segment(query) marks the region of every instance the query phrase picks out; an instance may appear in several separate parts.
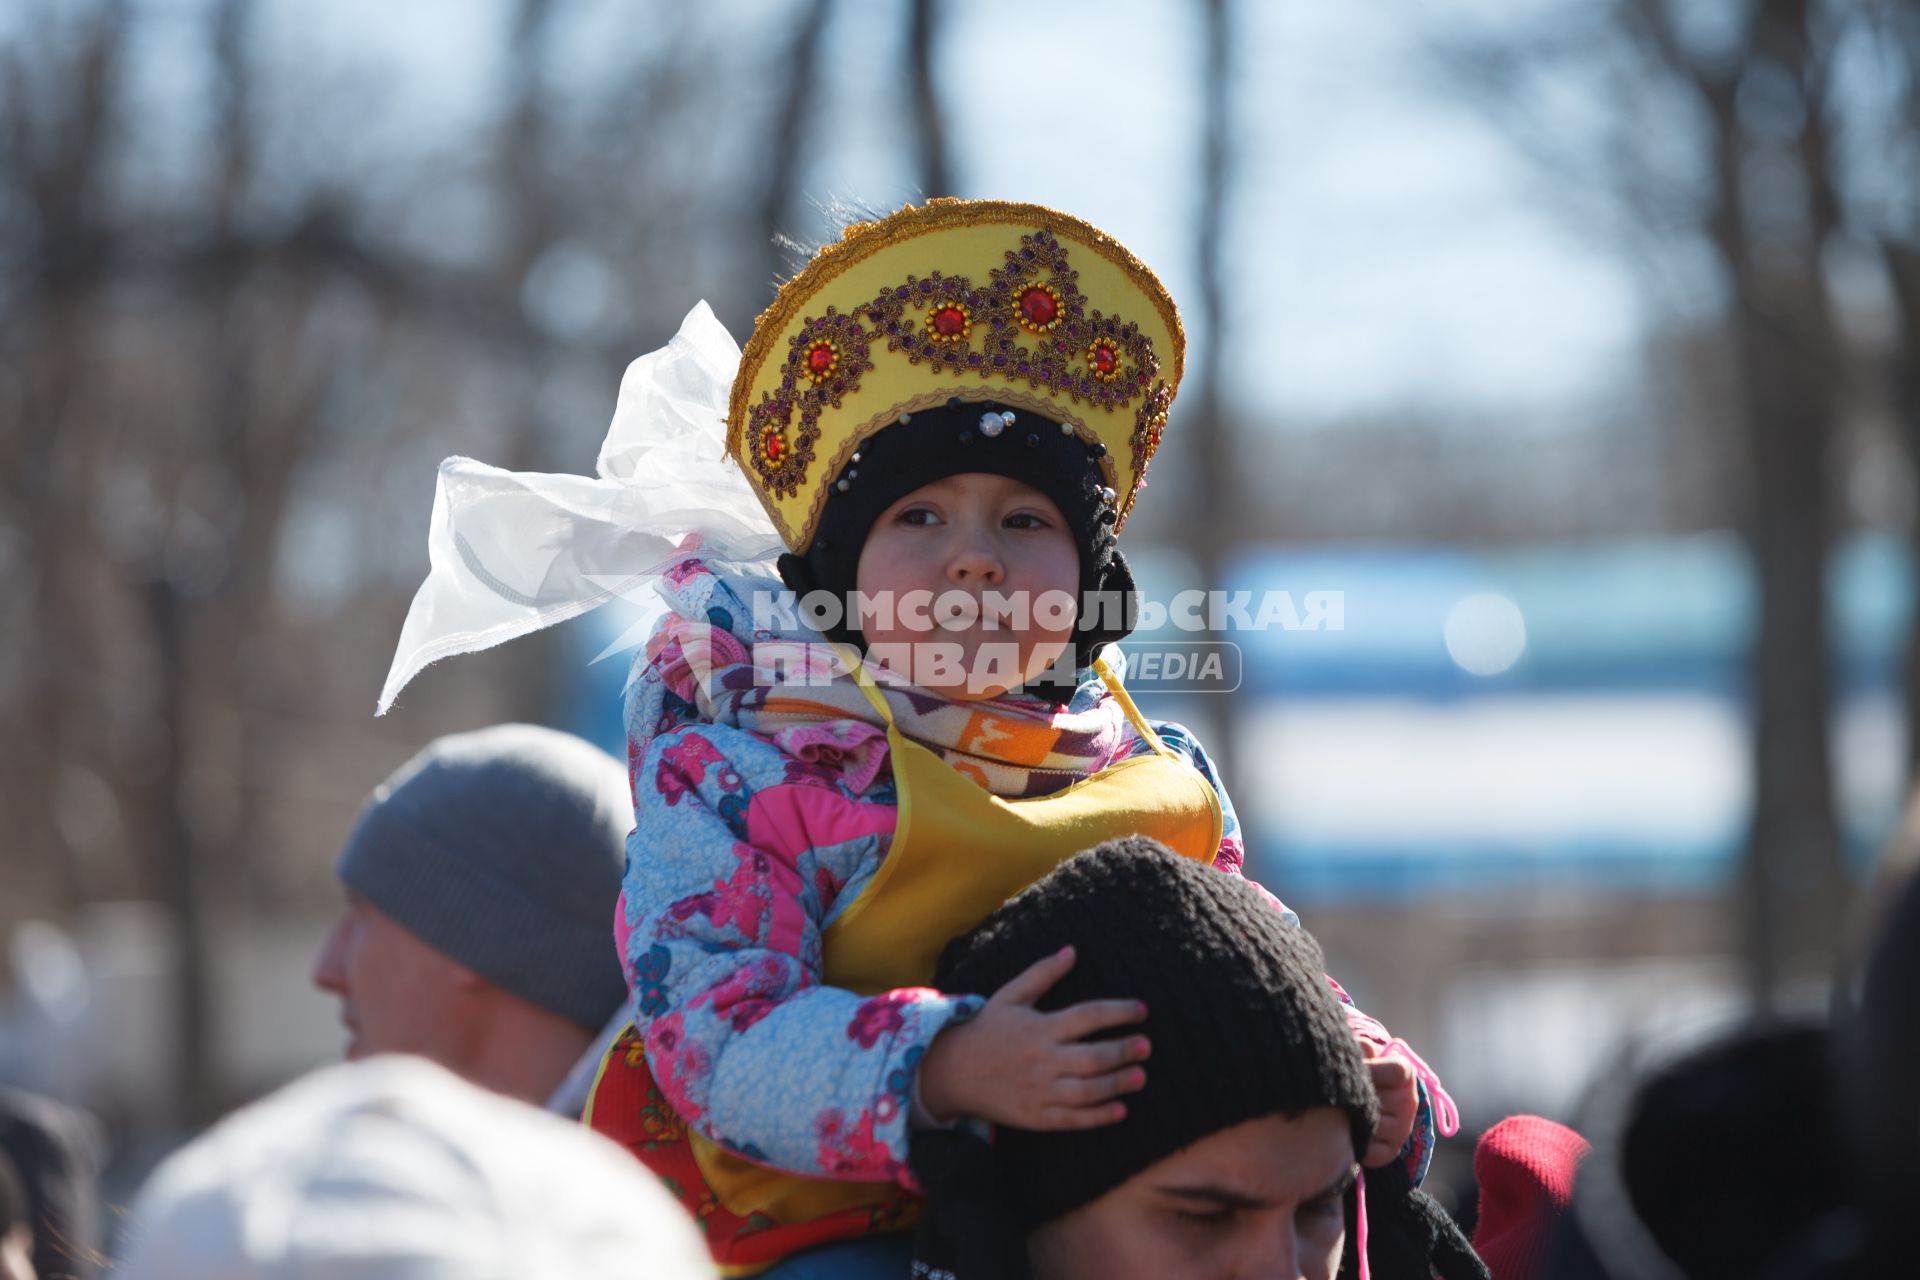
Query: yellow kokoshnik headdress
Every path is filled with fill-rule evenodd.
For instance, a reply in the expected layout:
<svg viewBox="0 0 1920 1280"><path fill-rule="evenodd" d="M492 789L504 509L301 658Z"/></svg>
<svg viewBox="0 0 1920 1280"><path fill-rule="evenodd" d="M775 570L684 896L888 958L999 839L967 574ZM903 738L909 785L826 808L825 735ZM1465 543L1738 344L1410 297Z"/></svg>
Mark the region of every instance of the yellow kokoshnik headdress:
<svg viewBox="0 0 1920 1280"><path fill-rule="evenodd" d="M841 240L820 250L758 319L731 390L726 443L789 550L802 553L812 542L828 497L865 440L923 409L959 400L982 401L1041 414L1093 447L1114 500L1116 529L1126 520L1159 444L1183 367L1184 335L1173 301L1152 271L1109 236L1085 222L1039 205L937 198L846 230Z"/></svg>

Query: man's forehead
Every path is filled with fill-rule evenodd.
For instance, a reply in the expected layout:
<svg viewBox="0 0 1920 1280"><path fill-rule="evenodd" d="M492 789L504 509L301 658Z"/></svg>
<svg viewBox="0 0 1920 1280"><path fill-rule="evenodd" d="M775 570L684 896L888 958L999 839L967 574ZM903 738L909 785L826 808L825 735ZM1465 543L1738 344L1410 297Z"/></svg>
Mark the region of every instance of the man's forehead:
<svg viewBox="0 0 1920 1280"><path fill-rule="evenodd" d="M1341 1181L1354 1165L1350 1131L1344 1112L1322 1107L1295 1117L1275 1115L1248 1121L1200 1140L1149 1169L1145 1175L1157 1188L1168 1191L1212 1188L1263 1201L1316 1195Z"/></svg>
<svg viewBox="0 0 1920 1280"><path fill-rule="evenodd" d="M363 921L412 937L414 933L380 908L373 899L361 892L350 887L345 891L349 910Z"/></svg>

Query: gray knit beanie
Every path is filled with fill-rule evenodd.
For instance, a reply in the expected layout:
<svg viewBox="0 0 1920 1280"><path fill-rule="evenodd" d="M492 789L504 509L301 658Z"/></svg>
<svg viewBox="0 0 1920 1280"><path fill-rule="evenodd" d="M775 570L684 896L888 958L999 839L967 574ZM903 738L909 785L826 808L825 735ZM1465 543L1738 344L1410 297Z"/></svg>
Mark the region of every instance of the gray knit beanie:
<svg viewBox="0 0 1920 1280"><path fill-rule="evenodd" d="M624 1001L627 992L611 931L633 812L626 771L613 757L574 736L533 725L511 724L437 739L374 791L339 857L337 877L413 934L489 981L587 1029L601 1028Z"/></svg>

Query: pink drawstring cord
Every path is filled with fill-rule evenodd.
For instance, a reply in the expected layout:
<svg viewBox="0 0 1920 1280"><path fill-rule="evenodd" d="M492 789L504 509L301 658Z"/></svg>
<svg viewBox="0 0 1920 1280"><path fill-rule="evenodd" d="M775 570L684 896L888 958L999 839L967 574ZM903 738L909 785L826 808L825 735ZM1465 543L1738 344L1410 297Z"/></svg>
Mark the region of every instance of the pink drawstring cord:
<svg viewBox="0 0 1920 1280"><path fill-rule="evenodd" d="M1403 1058L1413 1067L1418 1081L1425 1086L1433 1112L1435 1129L1442 1136L1451 1137L1459 1132L1460 1122L1456 1105L1441 1083L1437 1074L1403 1039L1391 1035L1380 1022L1349 1004L1345 1009L1353 1034L1376 1048L1376 1057L1394 1054ZM1367 1256L1367 1223L1363 1169L1356 1178L1356 1204L1355 1243L1358 1254L1358 1280L1371 1280Z"/></svg>
<svg viewBox="0 0 1920 1280"><path fill-rule="evenodd" d="M1367 1256L1367 1222L1364 1180L1364 1168L1356 1175L1356 1248L1358 1256L1358 1272L1359 1280L1370 1280L1369 1266Z"/></svg>

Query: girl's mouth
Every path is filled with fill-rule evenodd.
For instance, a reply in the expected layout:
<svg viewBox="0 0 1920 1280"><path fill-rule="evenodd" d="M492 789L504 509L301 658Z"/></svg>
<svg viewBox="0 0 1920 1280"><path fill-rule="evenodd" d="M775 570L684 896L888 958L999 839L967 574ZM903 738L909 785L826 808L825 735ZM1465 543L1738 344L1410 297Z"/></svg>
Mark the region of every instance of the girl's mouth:
<svg viewBox="0 0 1920 1280"><path fill-rule="evenodd" d="M1014 630L1017 625L1017 613L1009 603L998 601L987 603L975 597L968 597L968 603L951 602L934 610L934 627L943 632L955 633L979 631L1005 633Z"/></svg>

